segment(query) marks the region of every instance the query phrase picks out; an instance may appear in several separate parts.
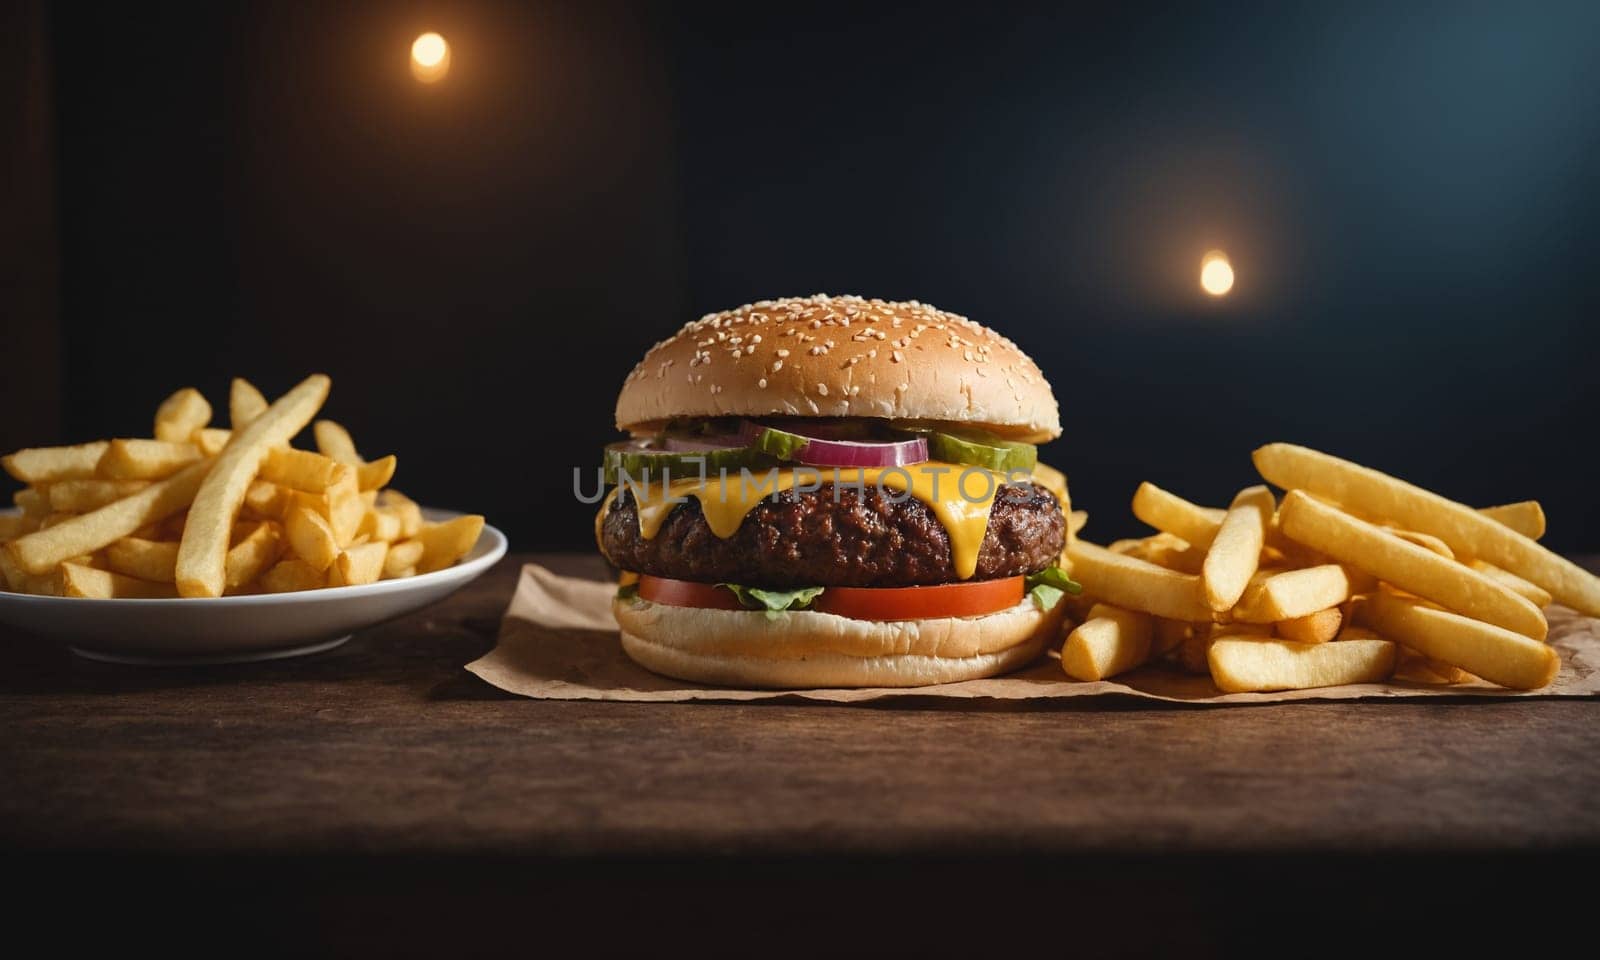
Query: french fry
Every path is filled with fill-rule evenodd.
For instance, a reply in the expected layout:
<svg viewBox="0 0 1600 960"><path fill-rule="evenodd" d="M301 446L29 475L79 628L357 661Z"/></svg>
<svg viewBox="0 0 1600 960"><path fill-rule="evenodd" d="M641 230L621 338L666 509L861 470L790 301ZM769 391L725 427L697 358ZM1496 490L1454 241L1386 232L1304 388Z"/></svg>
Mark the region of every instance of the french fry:
<svg viewBox="0 0 1600 960"><path fill-rule="evenodd" d="M110 441L96 469L98 476L108 479L125 480L155 480L168 478L203 458L194 443L143 439L117 439Z"/></svg>
<svg viewBox="0 0 1600 960"><path fill-rule="evenodd" d="M26 588L27 580L30 575L23 572L9 552L0 545L0 586L4 586L8 591L18 593L30 593L35 592Z"/></svg>
<svg viewBox="0 0 1600 960"><path fill-rule="evenodd" d="M1272 627L1264 625L1232 623L1226 624L1198 623L1192 625L1192 630L1182 637L1182 641L1176 651L1175 659L1180 668L1189 673L1197 675L1210 675L1207 654L1212 643L1219 638L1270 638Z"/></svg>
<svg viewBox="0 0 1600 960"><path fill-rule="evenodd" d="M1207 658L1213 680L1220 689L1227 693L1319 688L1346 684L1379 682L1393 673L1396 657L1395 644L1385 640L1354 640L1337 643L1298 643L1286 640L1218 638L1209 647Z"/></svg>
<svg viewBox="0 0 1600 960"><path fill-rule="evenodd" d="M324 573L312 567L300 559L290 557L279 562L262 575L260 583L263 591L267 593L281 593L316 589L325 585L326 577Z"/></svg>
<svg viewBox="0 0 1600 960"><path fill-rule="evenodd" d="M314 434L319 451L334 460L357 468L359 489L363 491L378 490L385 486L393 477L396 467L396 458L391 455L372 462L366 461L360 456L348 431L339 423L329 420L318 420L314 426Z"/></svg>
<svg viewBox="0 0 1600 960"><path fill-rule="evenodd" d="M1431 685L1452 685L1471 681L1473 676L1461 669L1426 656L1408 646L1400 645L1397 652L1397 661L1393 679L1400 681ZM1340 639L1345 639L1342 633Z"/></svg>
<svg viewBox="0 0 1600 960"><path fill-rule="evenodd" d="M392 454L376 460L356 466L358 486L361 491L377 491L389 483L397 469L397 458Z"/></svg>
<svg viewBox="0 0 1600 960"><path fill-rule="evenodd" d="M61 596L100 599L144 599L171 598L177 596L172 584L148 582L113 572L71 562L61 564L62 588Z"/></svg>
<svg viewBox="0 0 1600 960"><path fill-rule="evenodd" d="M1369 596L1360 614L1378 633L1413 648L1427 656L1461 668L1492 683L1513 689L1536 689L1550 684L1559 672L1560 660L1553 648L1522 634L1427 605L1419 600L1381 590Z"/></svg>
<svg viewBox="0 0 1600 960"><path fill-rule="evenodd" d="M354 468L317 453L285 447L276 447L268 450L259 475L260 480L298 491L321 494L347 476L353 476Z"/></svg>
<svg viewBox="0 0 1600 960"><path fill-rule="evenodd" d="M1478 511L1484 515L1532 540L1540 540L1544 534L1546 527L1546 518L1541 504L1537 501L1520 501L1514 503L1482 508Z"/></svg>
<svg viewBox="0 0 1600 960"><path fill-rule="evenodd" d="M384 579L401 579L416 576L418 572L415 566L408 566L391 571L386 567L384 575Z"/></svg>
<svg viewBox="0 0 1600 960"><path fill-rule="evenodd" d="M89 479L63 480L49 485L48 500L52 511L67 513L86 513L138 492L149 485L149 481L113 481Z"/></svg>
<svg viewBox="0 0 1600 960"><path fill-rule="evenodd" d="M1101 680L1130 670L1144 663L1150 656L1154 630L1153 618L1147 614L1124 610L1104 604L1096 604L1090 611L1089 618L1068 634L1061 653L1061 661L1064 672L1075 679L1085 681Z"/></svg>
<svg viewBox="0 0 1600 960"><path fill-rule="evenodd" d="M295 555L319 573L326 571L336 558L340 550L339 544L328 521L314 510L304 505L296 505L288 511L286 522L286 532L288 541Z"/></svg>
<svg viewBox="0 0 1600 960"><path fill-rule="evenodd" d="M268 521L255 524L251 532L231 546L225 555L225 589L237 590L254 581L267 569L276 562L281 551L282 534L277 524Z"/></svg>
<svg viewBox="0 0 1600 960"><path fill-rule="evenodd" d="M354 474L347 474L320 496L319 503L341 547L348 546L358 533L367 506L360 493ZM301 500L309 495L296 494Z"/></svg>
<svg viewBox="0 0 1600 960"><path fill-rule="evenodd" d="M12 540L38 529L39 523L37 519L26 515L10 514L0 514L0 543Z"/></svg>
<svg viewBox="0 0 1600 960"><path fill-rule="evenodd" d="M1406 591L1472 617L1542 641L1549 627L1541 611L1526 599L1475 570L1393 536L1374 525L1321 502L1300 490L1292 490L1285 498L1279 512L1285 535L1371 574Z"/></svg>
<svg viewBox="0 0 1600 960"><path fill-rule="evenodd" d="M1205 602L1198 577L1173 571L1136 558L1118 555L1087 541L1077 540L1069 548L1068 555L1073 564L1073 578L1082 585L1087 596L1112 605L1172 619L1194 622L1214 620L1216 614Z"/></svg>
<svg viewBox="0 0 1600 960"><path fill-rule="evenodd" d="M1184 573L1197 574L1201 572L1206 551L1189 545L1177 536L1164 532L1159 532L1152 536L1136 539L1115 541L1107 547L1113 552L1133 557Z"/></svg>
<svg viewBox="0 0 1600 960"><path fill-rule="evenodd" d="M389 546L383 542L374 542L351 546L341 552L330 569L329 586L361 585L377 582L383 573Z"/></svg>
<svg viewBox="0 0 1600 960"><path fill-rule="evenodd" d="M11 592L45 596L62 596L62 577L60 564L44 574L28 574L19 566L9 552L0 548L0 579Z"/></svg>
<svg viewBox="0 0 1600 960"><path fill-rule="evenodd" d="M1353 593L1346 570L1338 564L1326 564L1319 566L1287 571L1267 571L1253 579L1233 612L1233 618L1239 621L1268 624L1303 617L1344 602Z"/></svg>
<svg viewBox="0 0 1600 960"><path fill-rule="evenodd" d="M214 597L222 595L225 584L225 562L231 525L269 449L285 444L307 424L326 398L331 381L318 373L296 386L233 437L195 495L181 543L176 573L178 592L186 597Z"/></svg>
<svg viewBox="0 0 1600 960"><path fill-rule="evenodd" d="M428 523L417 533L415 539L423 544L424 554L416 565L419 573L428 573L450 566L469 553L478 540L484 525L484 518L479 515L464 515L439 523Z"/></svg>
<svg viewBox="0 0 1600 960"><path fill-rule="evenodd" d="M1283 639L1301 643L1324 643L1332 640L1338 635L1343 619L1343 611L1338 607L1333 607L1301 617L1281 621L1275 624L1275 631Z"/></svg>
<svg viewBox="0 0 1600 960"><path fill-rule="evenodd" d="M99 550L147 525L164 519L188 507L212 467L212 461L196 462L172 476L114 503L20 538L5 545L21 568L29 574L43 574L67 559Z"/></svg>
<svg viewBox="0 0 1600 960"><path fill-rule="evenodd" d="M325 419L316 421L313 429L316 444L321 453L339 462L353 466L357 466L365 462L358 452L348 431L340 424L334 421Z"/></svg>
<svg viewBox="0 0 1600 960"><path fill-rule="evenodd" d="M377 509L392 512L401 519L401 538L413 538L421 529L425 521L419 505L403 494L391 488L381 491L377 501Z"/></svg>
<svg viewBox="0 0 1600 960"><path fill-rule="evenodd" d="M12 496L14 505L22 511L22 515L35 521L41 521L50 515L52 511L48 495L48 487L32 487L17 491Z"/></svg>
<svg viewBox="0 0 1600 960"><path fill-rule="evenodd" d="M356 536L365 536L374 541L391 542L400 539L401 522L398 516L372 508L366 508Z"/></svg>
<svg viewBox="0 0 1600 960"><path fill-rule="evenodd" d="M417 540L407 540L392 544L385 557L383 575L387 578L397 578L407 569L411 569L414 574L416 565L422 558L425 546Z"/></svg>
<svg viewBox="0 0 1600 960"><path fill-rule="evenodd" d="M1265 486L1254 486L1241 491L1234 499L1206 553L1199 578L1208 604L1217 613L1228 611L1237 603L1258 567L1268 525L1273 515L1275 504L1272 494Z"/></svg>
<svg viewBox="0 0 1600 960"><path fill-rule="evenodd" d="M1429 550L1447 559L1453 560L1457 559L1453 551L1448 545L1438 538L1430 535L1402 529L1383 527L1387 531L1403 540Z"/></svg>
<svg viewBox="0 0 1600 960"><path fill-rule="evenodd" d="M1159 530L1169 533L1202 550L1208 548L1219 530L1227 511L1198 506L1149 482L1143 482L1137 489L1132 502L1132 511L1139 520Z"/></svg>
<svg viewBox="0 0 1600 960"><path fill-rule="evenodd" d="M1284 488L1303 490L1329 498L1355 513L1386 519L1408 529L1439 537L1458 554L1484 560L1532 582L1551 593L1554 599L1590 616L1600 616L1600 579L1491 517L1439 495L1362 466L1309 449L1287 444L1272 444L1255 450L1254 461L1262 477Z"/></svg>
<svg viewBox="0 0 1600 960"><path fill-rule="evenodd" d="M222 451L231 438L231 430L207 427L196 430L189 439L204 456L214 456Z"/></svg>
<svg viewBox="0 0 1600 960"><path fill-rule="evenodd" d="M1152 654L1158 656L1167 654L1177 649L1199 629L1209 630L1210 624L1198 624L1158 617L1154 619L1154 625L1152 645Z"/></svg>
<svg viewBox="0 0 1600 960"><path fill-rule="evenodd" d="M261 519L281 520L285 518L289 507L294 504L294 499L284 489L266 481L255 480L247 491L244 503L244 507Z"/></svg>
<svg viewBox="0 0 1600 960"><path fill-rule="evenodd" d="M177 542L159 542L136 537L127 537L111 543L105 550L107 565L111 571L150 582L173 583L178 546Z"/></svg>
<svg viewBox="0 0 1600 960"><path fill-rule="evenodd" d="M155 416L153 436L159 441L188 442L194 432L208 425L212 414L210 405L199 391L191 387L181 389L169 396L160 406Z"/></svg>
<svg viewBox="0 0 1600 960"><path fill-rule="evenodd" d="M1551 594L1538 586L1518 576L1484 561L1475 559L1470 562L1471 567L1526 598L1536 606L1542 608L1550 606L1553 601Z"/></svg>
<svg viewBox="0 0 1600 960"><path fill-rule="evenodd" d="M93 478L97 467L109 444L107 440L69 446L24 449L0 458L0 466L15 479L25 484L44 484L65 480Z"/></svg>
<svg viewBox="0 0 1600 960"><path fill-rule="evenodd" d="M230 385L229 408L230 426L236 430L245 427L267 410L269 405L263 394L245 378L234 378Z"/></svg>

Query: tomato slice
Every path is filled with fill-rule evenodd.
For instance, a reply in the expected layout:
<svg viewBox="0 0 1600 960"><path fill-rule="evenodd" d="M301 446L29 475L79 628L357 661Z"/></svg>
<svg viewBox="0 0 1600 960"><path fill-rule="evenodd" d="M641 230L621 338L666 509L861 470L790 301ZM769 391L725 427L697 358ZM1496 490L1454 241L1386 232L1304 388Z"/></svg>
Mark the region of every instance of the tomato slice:
<svg viewBox="0 0 1600 960"><path fill-rule="evenodd" d="M979 616L1007 609L1021 602L1025 592L1024 577L1018 576L995 580L961 582L941 585L894 588L829 587L814 601L813 610L856 619L884 621ZM643 599L667 605L732 610L746 610L731 591L713 584L641 575L638 580L638 595Z"/></svg>
<svg viewBox="0 0 1600 960"><path fill-rule="evenodd" d="M712 584L642 575L638 579L638 596L652 602L675 606L736 610L746 610L732 591Z"/></svg>
<svg viewBox="0 0 1600 960"><path fill-rule="evenodd" d="M998 580L970 581L939 585L895 588L871 588L829 587L816 599L812 609L850 618L881 621L978 616L1007 609L1021 602L1024 595L1024 577L1017 576Z"/></svg>

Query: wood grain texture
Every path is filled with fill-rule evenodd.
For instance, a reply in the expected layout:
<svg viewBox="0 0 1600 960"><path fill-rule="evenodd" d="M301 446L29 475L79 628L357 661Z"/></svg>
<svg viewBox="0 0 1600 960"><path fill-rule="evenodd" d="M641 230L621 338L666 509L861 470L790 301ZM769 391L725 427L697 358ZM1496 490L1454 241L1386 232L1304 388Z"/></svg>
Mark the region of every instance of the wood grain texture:
<svg viewBox="0 0 1600 960"><path fill-rule="evenodd" d="M919 702L867 707L547 702L506 697L461 670L489 647L522 556L429 611L366 632L338 651L307 660L219 668L154 670L91 664L28 637L0 636L0 846L8 850L338 855L342 854L667 857L742 855L1060 856L1361 851L1484 853L1600 849L1600 703L1592 701L1373 703L1307 703L1219 709L1159 708L1101 699L1039 706L965 703L957 711ZM594 558L539 557L564 573L599 569Z"/></svg>

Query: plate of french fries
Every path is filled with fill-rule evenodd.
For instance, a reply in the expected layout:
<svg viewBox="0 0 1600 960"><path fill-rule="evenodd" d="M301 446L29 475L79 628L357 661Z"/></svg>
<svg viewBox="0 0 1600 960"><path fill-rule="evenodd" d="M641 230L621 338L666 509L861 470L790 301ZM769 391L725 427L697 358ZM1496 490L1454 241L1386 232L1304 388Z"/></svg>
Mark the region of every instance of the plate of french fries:
<svg viewBox="0 0 1600 960"><path fill-rule="evenodd" d="M1476 509L1367 467L1301 446L1276 442L1255 450L1252 461L1265 484L1242 488L1226 507L1198 505L1149 482L1133 494L1132 513L1157 533L1100 546L1074 537L1067 549L1073 578L1084 587L1059 655L1064 672L1075 680L1101 681L1152 663L1210 678L1222 693L1286 691L1376 682L1439 686L1487 684L1520 691L1541 689L1556 680L1562 660L1548 642L1547 608L1557 603L1590 617L1600 616L1600 578L1539 544L1547 521L1535 500ZM1081 528L1087 516L1075 513L1072 526Z"/></svg>
<svg viewBox="0 0 1600 960"><path fill-rule="evenodd" d="M484 572L506 553L506 538L479 516L426 509L391 486L398 458L363 459L347 429L333 420L315 420L331 389L329 377L314 374L271 403L248 380L234 379L228 400L228 428L212 426L213 408L197 390L185 387L168 397L156 411L152 436L25 449L0 458L0 467L25 486L12 497L16 508L0 514L0 623L64 640L84 656L117 661L220 662L289 656L330 648L357 630L434 603ZM290 441L312 425L316 450L295 448Z"/></svg>

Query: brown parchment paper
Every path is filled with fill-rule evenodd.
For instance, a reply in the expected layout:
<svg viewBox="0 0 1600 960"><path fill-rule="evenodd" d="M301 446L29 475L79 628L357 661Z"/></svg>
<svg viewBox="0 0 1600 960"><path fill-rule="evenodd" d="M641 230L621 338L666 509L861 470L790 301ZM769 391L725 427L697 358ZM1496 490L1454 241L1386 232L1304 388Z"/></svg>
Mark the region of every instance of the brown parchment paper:
<svg viewBox="0 0 1600 960"><path fill-rule="evenodd" d="M1119 695L1172 703L1199 704L1254 704L1292 701L1482 696L1491 698L1572 697L1600 695L1600 622L1560 607L1549 608L1550 641L1562 658L1561 673L1549 687L1529 692L1511 691L1485 683L1439 686L1394 682L1271 693L1223 694L1205 677L1190 676L1169 668L1147 667L1109 681L1079 682L1064 676L1057 659L1046 657L1026 669L996 678L908 688L768 690L703 686L652 674L628 659L621 647L617 626L609 610L615 584L558 575L535 563L523 567L517 590L503 618L496 648L466 669L501 690L532 698L672 702L700 700L749 701L785 698L840 703L855 703L901 697L939 698L957 702L970 699L1024 700Z"/></svg>

